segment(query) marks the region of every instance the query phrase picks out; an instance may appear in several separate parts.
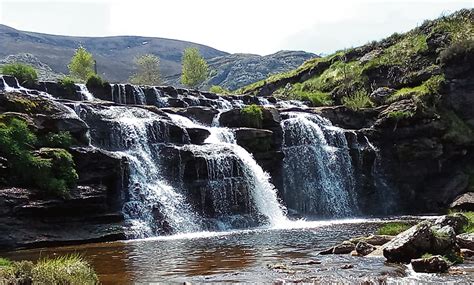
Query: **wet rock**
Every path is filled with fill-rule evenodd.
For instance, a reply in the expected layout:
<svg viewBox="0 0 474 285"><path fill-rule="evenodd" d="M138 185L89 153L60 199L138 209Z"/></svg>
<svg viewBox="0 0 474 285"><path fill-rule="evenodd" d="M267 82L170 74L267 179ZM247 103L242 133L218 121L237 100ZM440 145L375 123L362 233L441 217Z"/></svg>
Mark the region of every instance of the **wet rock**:
<svg viewBox="0 0 474 285"><path fill-rule="evenodd" d="M193 106L194 107L189 107L178 111L177 113L184 116L191 118L199 122L207 125L211 125L215 116L219 113L216 109L207 107Z"/></svg>
<svg viewBox="0 0 474 285"><path fill-rule="evenodd" d="M453 202L450 204L450 208L453 209L465 211L474 211L474 192L469 192L461 195L455 198Z"/></svg>
<svg viewBox="0 0 474 285"><path fill-rule="evenodd" d="M419 224L396 236L393 240L386 244L385 248L383 250L383 254L386 259L390 262L404 262L408 263L411 259L419 257L422 254L429 251L431 244L432 233L431 228L431 224L427 222L423 222Z"/></svg>
<svg viewBox="0 0 474 285"><path fill-rule="evenodd" d="M273 133L272 131L252 128L237 128L235 132L237 143L248 151L252 153L264 152L268 151L272 148L273 144L272 139Z"/></svg>
<svg viewBox="0 0 474 285"><path fill-rule="evenodd" d="M308 260L304 261L292 261L292 264L295 265L317 265L322 263L321 261L317 260Z"/></svg>
<svg viewBox="0 0 474 285"><path fill-rule="evenodd" d="M431 229L433 235L432 238L430 250L427 252L438 253L443 253L449 251L455 247L456 239L456 235L454 229L450 226L445 226L440 228L435 225Z"/></svg>
<svg viewBox="0 0 474 285"><path fill-rule="evenodd" d="M460 251L462 257L465 258L473 258L474 256L474 250L469 249L465 248L461 248Z"/></svg>
<svg viewBox="0 0 474 285"><path fill-rule="evenodd" d="M438 273L445 272L449 269L449 265L445 259L438 255L437 256L433 256L429 258L425 258L415 259L411 261L412 266L414 271L416 272L431 273Z"/></svg>
<svg viewBox="0 0 474 285"><path fill-rule="evenodd" d="M390 241L394 238L394 236L384 235L371 235L367 237L362 237L350 239L349 241L356 244L359 242L364 242L370 245L378 246L383 245Z"/></svg>
<svg viewBox="0 0 474 285"><path fill-rule="evenodd" d="M344 241L344 242L340 244L323 251L322 250L319 254L323 255L332 254L348 254L355 250L355 246L353 243L346 241Z"/></svg>
<svg viewBox="0 0 474 285"><path fill-rule="evenodd" d="M210 133L208 130L201 128L188 128L185 130L187 130L190 140L192 144L201 144L209 137Z"/></svg>
<svg viewBox="0 0 474 285"><path fill-rule="evenodd" d="M466 233L458 235L456 237L457 244L462 248L472 250L474 251L474 233Z"/></svg>
<svg viewBox="0 0 474 285"><path fill-rule="evenodd" d="M361 241L359 242L358 242L355 248L356 251L359 255L363 256L367 255L377 249L376 248L376 247L368 243Z"/></svg>
<svg viewBox="0 0 474 285"><path fill-rule="evenodd" d="M469 222L468 218L462 214L460 213L456 213L451 215L446 215L439 218L434 222L434 226L438 228L442 228L443 227L448 226L452 227L456 234L457 234L461 233L463 229Z"/></svg>

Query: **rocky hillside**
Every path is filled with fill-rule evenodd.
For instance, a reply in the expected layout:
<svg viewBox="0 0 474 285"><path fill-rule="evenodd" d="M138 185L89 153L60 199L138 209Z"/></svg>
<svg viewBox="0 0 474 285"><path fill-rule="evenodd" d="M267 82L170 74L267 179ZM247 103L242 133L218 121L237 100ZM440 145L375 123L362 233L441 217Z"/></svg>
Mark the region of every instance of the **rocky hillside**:
<svg viewBox="0 0 474 285"><path fill-rule="evenodd" d="M250 54L232 54L213 58L207 61L211 70L209 79L202 84L199 89L206 89L213 85L218 85L230 90L235 90L256 81L264 79L273 74L284 72L291 70L297 67L307 60L318 56L314 54L301 51L281 51L265 56ZM166 83L173 86L181 86L180 81L179 74L171 77L167 78Z"/></svg>
<svg viewBox="0 0 474 285"><path fill-rule="evenodd" d="M248 54L229 54L207 46L184 41L167 39L131 36L103 37L78 37L60 36L20 31L0 24L0 64L17 61L32 65L39 70L39 76L41 80L53 80L68 72L67 65L76 48L81 44L93 54L97 61L99 74L109 82L127 82L130 76L134 72L132 62L137 55L148 53L156 54L160 59L162 77L166 84L180 87L181 58L183 50L190 46L198 47L210 66L210 78L200 88L205 89L212 85L221 85L226 88L234 90L273 74L287 71L297 67L305 61L316 55L300 51L281 51L271 55L263 56Z"/></svg>
<svg viewBox="0 0 474 285"><path fill-rule="evenodd" d="M445 17L425 22L420 26L404 34L395 34L383 40L336 53L323 58L309 60L293 71L272 76L241 89L242 93L306 100L315 106L343 106L326 108L331 115L333 123L346 128L363 130L366 135L381 151L381 163L408 205L417 200L427 210L433 210L458 194L474 189L474 10L464 9Z"/></svg>

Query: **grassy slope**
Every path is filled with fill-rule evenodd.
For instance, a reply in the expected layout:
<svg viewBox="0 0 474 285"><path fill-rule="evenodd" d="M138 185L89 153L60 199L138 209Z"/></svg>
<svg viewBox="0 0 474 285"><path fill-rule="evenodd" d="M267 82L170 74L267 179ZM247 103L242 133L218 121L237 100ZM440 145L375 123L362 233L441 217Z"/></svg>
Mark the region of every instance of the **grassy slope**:
<svg viewBox="0 0 474 285"><path fill-rule="evenodd" d="M442 50L462 41L473 40L474 31L473 10L461 10L451 15L431 21L425 21L421 26L403 34L395 34L378 42L373 42L357 48L337 52L326 57L313 59L306 62L298 68L289 72L274 75L264 80L256 82L240 89L237 93L247 93L263 95L270 95L290 99L300 99L312 101L314 105L325 105L338 104L350 101L352 95L356 93L368 95L375 89L384 85L379 82L374 83L374 78L382 76L390 77L389 72L394 70L399 72L401 78L398 82L386 84L398 91L389 98L389 103L410 97L420 97L436 92L443 79L443 75L439 73L439 56ZM441 34L447 36L438 38L446 40L440 47L429 46L429 41ZM421 82L416 82L426 74L433 75ZM358 100L367 107L371 107L363 100Z"/></svg>

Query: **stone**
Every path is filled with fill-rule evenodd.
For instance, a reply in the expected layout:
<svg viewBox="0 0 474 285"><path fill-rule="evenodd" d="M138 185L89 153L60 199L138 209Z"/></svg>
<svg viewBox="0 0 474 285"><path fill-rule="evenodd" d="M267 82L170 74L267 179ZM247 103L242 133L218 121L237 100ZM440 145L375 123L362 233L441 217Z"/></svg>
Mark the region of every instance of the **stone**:
<svg viewBox="0 0 474 285"><path fill-rule="evenodd" d="M390 96L395 93L396 90L391 88L385 87L379 87L370 94L370 98L375 102L378 104L380 104L384 103L386 99Z"/></svg>
<svg viewBox="0 0 474 285"><path fill-rule="evenodd" d="M190 138L191 143L194 144L201 144L209 137L210 133L207 129L201 128L186 128L188 134Z"/></svg>
<svg viewBox="0 0 474 285"><path fill-rule="evenodd" d="M217 109L206 107L197 106L194 106L183 109L180 109L177 113L184 116L191 118L203 124L207 125L211 125L215 116L220 112L216 110Z"/></svg>
<svg viewBox="0 0 474 285"><path fill-rule="evenodd" d="M427 252L434 253L444 253L451 250L455 247L456 239L456 234L454 230L451 226L447 225L440 228L440 227L436 225L430 228L433 234L431 244L431 249Z"/></svg>
<svg viewBox="0 0 474 285"><path fill-rule="evenodd" d="M438 255L437 256L433 256L428 258L423 258L415 259L411 260L411 264L413 269L415 272L432 273L440 273L445 272L449 269L449 265L445 259Z"/></svg>
<svg viewBox="0 0 474 285"><path fill-rule="evenodd" d="M429 222L423 222L419 224L396 236L393 240L386 244L385 248L383 250L383 254L386 259L390 262L401 262L408 263L411 259L419 257L422 253L428 252L431 246L431 240L432 236L431 225Z"/></svg>
<svg viewBox="0 0 474 285"><path fill-rule="evenodd" d="M367 237L362 237L350 239L349 241L356 244L361 241L366 243L370 245L379 246L383 245L390 241L394 238L394 236L384 235L371 235Z"/></svg>
<svg viewBox="0 0 474 285"><path fill-rule="evenodd" d="M463 248L461 248L460 251L462 257L465 258L473 258L474 256L474 250Z"/></svg>
<svg viewBox="0 0 474 285"><path fill-rule="evenodd" d="M467 217L460 213L456 213L451 215L446 215L439 218L434 222L434 226L438 228L443 228L441 227L449 226L453 228L453 229L456 234L460 234L465 226L468 225L469 221Z"/></svg>
<svg viewBox="0 0 474 285"><path fill-rule="evenodd" d="M464 234L457 235L456 238L457 243L460 248L462 248L472 250L474 251L474 233L462 233Z"/></svg>
<svg viewBox="0 0 474 285"><path fill-rule="evenodd" d="M377 249L376 248L376 247L368 243L361 241L357 243L355 249L358 254L362 256L363 256L367 255Z"/></svg>
<svg viewBox="0 0 474 285"><path fill-rule="evenodd" d="M454 200L450 205L449 207L452 209L460 210L465 211L474 211L474 192L469 192L458 196Z"/></svg>
<svg viewBox="0 0 474 285"><path fill-rule="evenodd" d="M237 143L248 151L254 154L260 152L264 152L268 151L272 149L273 143L272 139L273 133L272 131L253 128L239 128L235 130L235 135Z"/></svg>
<svg viewBox="0 0 474 285"><path fill-rule="evenodd" d="M355 246L354 244L350 242L344 241L344 242L334 247L333 252L333 254L348 254L352 252L355 248Z"/></svg>
<svg viewBox="0 0 474 285"><path fill-rule="evenodd" d="M340 267L342 269L351 269L355 266L352 264L345 264Z"/></svg>

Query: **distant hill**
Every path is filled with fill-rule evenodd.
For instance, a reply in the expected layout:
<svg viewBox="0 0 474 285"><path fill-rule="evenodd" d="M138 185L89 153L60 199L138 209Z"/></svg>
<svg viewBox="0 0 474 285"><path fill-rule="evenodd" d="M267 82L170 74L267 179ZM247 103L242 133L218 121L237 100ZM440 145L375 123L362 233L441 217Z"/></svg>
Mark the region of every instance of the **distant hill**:
<svg viewBox="0 0 474 285"><path fill-rule="evenodd" d="M81 45L93 54L97 62L99 72L103 77L112 82L125 82L133 72L132 62L135 56L147 53L153 53L161 58L161 71L164 76L180 73L181 67L180 63L183 50L188 47L197 47L205 59L227 55L228 53L203 45L184 41L160 38L129 36L99 37L78 37L51 35L17 30L4 25L0 25L0 58L21 53L29 53L34 55L38 60L47 65L57 73L67 73L67 66L76 48Z"/></svg>
<svg viewBox="0 0 474 285"><path fill-rule="evenodd" d="M97 37L82 37L62 36L22 31L0 24L0 64L15 61L28 63L38 68L41 79L53 79L68 73L67 66L76 48L81 45L93 54L97 62L99 74L110 82L126 82L133 72L133 59L138 55L148 53L156 54L161 59L161 72L166 84L180 86L179 78L181 70L181 59L183 50L188 47L197 47L210 66L212 76L200 88L206 88L212 85L221 85L230 89L236 89L267 77L272 74L287 71L297 67L306 60L315 56L314 54L298 51L281 51L271 55L263 56L248 54L231 54L200 44L178 40L159 38L131 36Z"/></svg>
<svg viewBox="0 0 474 285"><path fill-rule="evenodd" d="M205 89L213 85L219 85L228 89L234 90L260 80L264 79L273 74L288 71L297 67L307 60L318 56L314 54L301 51L280 51L271 55L263 56L252 54L231 54L210 59L208 63L211 70L211 77L199 87ZM172 85L179 86L179 74L167 79L166 83Z"/></svg>

